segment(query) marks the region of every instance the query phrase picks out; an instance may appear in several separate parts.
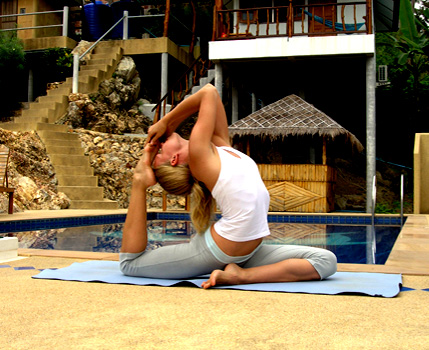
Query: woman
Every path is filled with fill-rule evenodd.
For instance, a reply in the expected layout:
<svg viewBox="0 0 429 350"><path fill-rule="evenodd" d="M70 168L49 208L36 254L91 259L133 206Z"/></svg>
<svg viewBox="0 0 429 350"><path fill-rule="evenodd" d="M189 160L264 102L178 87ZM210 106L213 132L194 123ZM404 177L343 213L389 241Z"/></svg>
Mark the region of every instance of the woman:
<svg viewBox="0 0 429 350"><path fill-rule="evenodd" d="M205 274L211 274L209 279L201 284L204 289L220 284L238 284L268 282L285 282L323 279L336 272L336 256L330 251L311 247L262 244L263 237L269 235L267 216L269 204L269 195L260 177L256 164L248 156L230 147L226 114L217 90L210 84L185 100L149 129L145 151L134 172L130 204L124 228L120 259L122 272L127 275L160 278L187 278ZM190 243L164 247L145 252L147 241L146 214L146 189L158 182L169 192L176 194L187 194L193 191L195 201L191 213L191 220L199 233L192 238ZM180 123L198 111L198 118L187 141L174 132ZM222 218L210 226L210 215L213 205L212 195L221 211Z"/></svg>

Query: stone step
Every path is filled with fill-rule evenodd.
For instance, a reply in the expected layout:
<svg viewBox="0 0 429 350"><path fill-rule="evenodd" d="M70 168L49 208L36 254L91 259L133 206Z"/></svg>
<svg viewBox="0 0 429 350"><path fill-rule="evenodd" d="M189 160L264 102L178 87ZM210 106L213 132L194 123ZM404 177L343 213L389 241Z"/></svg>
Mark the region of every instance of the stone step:
<svg viewBox="0 0 429 350"><path fill-rule="evenodd" d="M49 154L49 157L54 167L59 166L65 165L70 166L90 166L89 156L79 155L55 154Z"/></svg>
<svg viewBox="0 0 429 350"><path fill-rule="evenodd" d="M68 96L72 91L72 85L69 83L65 83L61 84L61 87L47 91L47 97L51 96L62 95L66 95Z"/></svg>
<svg viewBox="0 0 429 350"><path fill-rule="evenodd" d="M44 142L46 141L44 140L56 140L54 139L61 140L78 140L80 141L78 134L74 133L69 133L46 130L41 130L37 132Z"/></svg>
<svg viewBox="0 0 429 350"><path fill-rule="evenodd" d="M38 117L47 118L49 122L50 121L52 120L56 120L56 109L42 108L37 109L34 108L30 109L22 110L22 117Z"/></svg>
<svg viewBox="0 0 429 350"><path fill-rule="evenodd" d="M76 147L71 147L70 145L66 145L62 146L55 144L45 144L46 149L49 154L53 154L72 155L84 155L84 149L79 145Z"/></svg>
<svg viewBox="0 0 429 350"><path fill-rule="evenodd" d="M94 175L94 170L92 167L86 166L76 166L60 165L56 165L54 168L57 176L90 176Z"/></svg>
<svg viewBox="0 0 429 350"><path fill-rule="evenodd" d="M98 186L98 178L97 176L87 175L76 175L72 176L68 175L57 175L58 183L61 186L91 186L95 187Z"/></svg>
<svg viewBox="0 0 429 350"><path fill-rule="evenodd" d="M81 67L81 69L93 69L92 67L96 65L99 65L110 66L114 64L116 60L116 58L107 58L103 55L100 55L100 58L95 58L91 59L89 63L86 65Z"/></svg>
<svg viewBox="0 0 429 350"><path fill-rule="evenodd" d="M96 201L76 200L72 200L70 204L70 209L101 209L105 210L114 209L118 209L119 207L118 203L116 202L105 199L101 201Z"/></svg>
<svg viewBox="0 0 429 350"><path fill-rule="evenodd" d="M58 186L58 191L64 193L72 200L92 200L103 201L103 187L87 186Z"/></svg>
<svg viewBox="0 0 429 350"><path fill-rule="evenodd" d="M80 139L68 140L51 139L42 140L47 148L49 146L52 147L56 146L61 147L80 148L82 147Z"/></svg>
<svg viewBox="0 0 429 350"><path fill-rule="evenodd" d="M11 131L22 132L35 130L36 124L32 123L17 123L9 122L7 123L0 123L0 128Z"/></svg>
<svg viewBox="0 0 429 350"><path fill-rule="evenodd" d="M58 124L42 123L37 123L36 128L37 131L40 136L41 131L42 132L56 132L60 134L67 134L68 132L69 126L65 125Z"/></svg>
<svg viewBox="0 0 429 350"><path fill-rule="evenodd" d="M48 118L43 117L39 116L21 116L19 117L15 117L14 119L14 123L46 123L48 122Z"/></svg>
<svg viewBox="0 0 429 350"><path fill-rule="evenodd" d="M36 109L54 109L54 110L58 108L59 103L55 102L31 102L29 106L29 110Z"/></svg>
<svg viewBox="0 0 429 350"><path fill-rule="evenodd" d="M113 64L113 63L109 65L107 64L97 64L82 66L80 70L80 72L82 72L90 70L98 70L103 71L106 75L108 71L109 72Z"/></svg>
<svg viewBox="0 0 429 350"><path fill-rule="evenodd" d="M0 128L11 131L22 131L20 132L28 131L32 131L37 130L40 136L40 132L47 131L64 133L67 129L67 126L63 125L59 125L51 124L40 122L21 122L20 120L16 122L1 123Z"/></svg>
<svg viewBox="0 0 429 350"><path fill-rule="evenodd" d="M84 76L80 75L79 74L78 91L81 93L89 93L94 92L98 90L98 86L100 82L98 82L96 78L91 76L85 75ZM68 77L67 79L66 77L66 82L71 83L73 78L72 77Z"/></svg>
<svg viewBox="0 0 429 350"><path fill-rule="evenodd" d="M43 96L40 96L38 99L39 103L45 103L54 102L62 104L68 104L68 93L64 94L55 94Z"/></svg>

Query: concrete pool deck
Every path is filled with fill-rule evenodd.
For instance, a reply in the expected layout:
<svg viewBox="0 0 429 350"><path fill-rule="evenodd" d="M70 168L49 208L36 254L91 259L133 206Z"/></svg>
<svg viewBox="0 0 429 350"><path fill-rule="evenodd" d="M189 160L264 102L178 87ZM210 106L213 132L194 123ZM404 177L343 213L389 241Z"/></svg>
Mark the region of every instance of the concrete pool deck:
<svg viewBox="0 0 429 350"><path fill-rule="evenodd" d="M113 259L113 255L77 256L46 256L49 251L19 251L20 259L0 264L0 292L2 296L0 326L0 349L175 349L367 349L428 349L429 339L429 262L429 231L428 216L412 216L408 220L395 245L391 261L385 265L342 265L339 270L352 271L386 269L378 272L403 272L403 290L396 298L382 298L353 295L321 295L223 290L205 290L187 287L160 287L104 284L31 279L42 268L60 268L74 263L96 258ZM78 211L56 212L50 211L12 214L17 219L49 217L53 215L77 215ZM11 219L11 215L0 215L0 220ZM85 211L78 215L92 214Z"/></svg>

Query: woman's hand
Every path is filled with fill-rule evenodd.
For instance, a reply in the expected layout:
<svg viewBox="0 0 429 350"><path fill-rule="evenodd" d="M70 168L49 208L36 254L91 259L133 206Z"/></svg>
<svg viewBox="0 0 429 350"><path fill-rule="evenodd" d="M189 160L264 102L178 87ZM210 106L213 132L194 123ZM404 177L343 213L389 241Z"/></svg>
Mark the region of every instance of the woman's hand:
<svg viewBox="0 0 429 350"><path fill-rule="evenodd" d="M172 132L168 130L168 126L164 119L162 119L148 128L148 136L146 142L146 144L154 144L158 142L158 140L164 139L164 140L168 138Z"/></svg>
<svg viewBox="0 0 429 350"><path fill-rule="evenodd" d="M144 152L137 165L134 171L134 181L143 186L145 189L152 186L156 184L157 182L155 175L151 166L153 161L155 157L158 152L160 146L159 142L147 143L144 149Z"/></svg>

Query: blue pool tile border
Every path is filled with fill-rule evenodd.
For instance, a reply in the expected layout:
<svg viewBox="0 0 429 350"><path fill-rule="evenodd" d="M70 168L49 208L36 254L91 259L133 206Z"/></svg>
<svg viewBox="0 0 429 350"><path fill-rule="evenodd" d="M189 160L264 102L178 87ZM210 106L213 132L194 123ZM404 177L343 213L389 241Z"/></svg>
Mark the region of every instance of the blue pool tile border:
<svg viewBox="0 0 429 350"><path fill-rule="evenodd" d="M60 218L19 220L0 221L0 233L7 233L27 231L32 231L70 227L89 226L107 224L119 224L125 222L126 214L116 214L112 215L91 216ZM372 218L369 216L345 215L309 215L269 214L268 218L268 222L281 223L325 224L352 225L372 225ZM148 212L148 220L190 220L189 213ZM401 226L401 218L392 216L375 216L375 225L386 226ZM216 215L217 220L221 215Z"/></svg>
<svg viewBox="0 0 429 350"><path fill-rule="evenodd" d="M91 216L79 217L58 218L44 219L32 219L26 220L6 221L0 222L0 233L44 230L49 229L56 229L68 227L93 226L93 225L112 224L121 223L125 222L126 214L118 214L114 215Z"/></svg>

